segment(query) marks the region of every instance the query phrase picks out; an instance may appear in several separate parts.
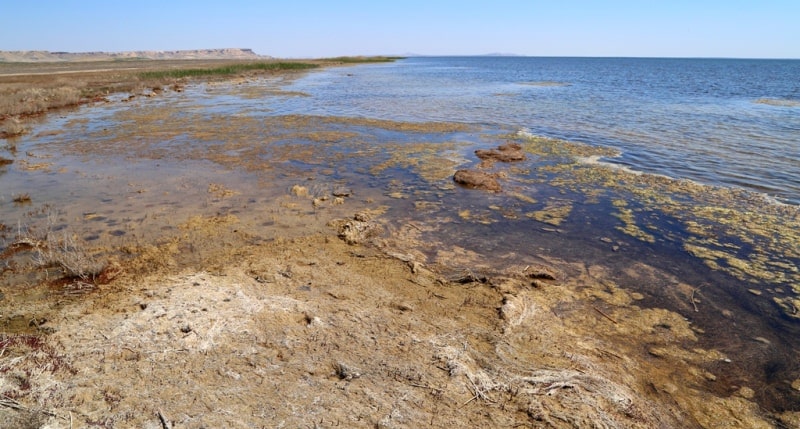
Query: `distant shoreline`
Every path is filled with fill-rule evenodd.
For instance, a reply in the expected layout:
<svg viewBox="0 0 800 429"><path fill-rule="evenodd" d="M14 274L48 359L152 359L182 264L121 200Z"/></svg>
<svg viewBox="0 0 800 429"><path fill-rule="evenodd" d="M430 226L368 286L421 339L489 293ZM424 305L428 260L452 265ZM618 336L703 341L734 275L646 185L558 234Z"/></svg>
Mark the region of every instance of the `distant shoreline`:
<svg viewBox="0 0 800 429"><path fill-rule="evenodd" d="M273 58L269 56L256 54L251 48L223 48L221 49L207 49L187 50L157 51L87 52L70 52L37 50L27 51L0 51L0 62L85 62L114 60L119 61L144 60L209 60L213 59L232 60L261 60Z"/></svg>

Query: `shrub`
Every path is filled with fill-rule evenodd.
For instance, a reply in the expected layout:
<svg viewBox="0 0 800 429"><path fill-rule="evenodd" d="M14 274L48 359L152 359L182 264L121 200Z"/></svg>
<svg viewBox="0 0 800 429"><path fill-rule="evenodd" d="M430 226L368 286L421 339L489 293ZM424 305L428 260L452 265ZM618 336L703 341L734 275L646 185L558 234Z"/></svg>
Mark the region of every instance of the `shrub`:
<svg viewBox="0 0 800 429"><path fill-rule="evenodd" d="M88 280L92 279L101 273L105 269L105 264L97 260L88 253L83 246L79 245L74 238L64 231L60 238L52 231L48 229L45 239L40 245L36 246L36 255L35 260L37 264L42 267L59 267L67 278L78 278L82 280Z"/></svg>
<svg viewBox="0 0 800 429"><path fill-rule="evenodd" d="M28 130L18 119L14 118L10 118L0 123L0 135L7 138L16 136L21 135L27 132Z"/></svg>
<svg viewBox="0 0 800 429"><path fill-rule="evenodd" d="M77 88L66 86L61 87L49 88L33 87L35 88L24 88L14 91L7 92L0 95L0 116L24 115L40 113L53 108L63 107L76 104L81 101L81 96L80 92Z"/></svg>

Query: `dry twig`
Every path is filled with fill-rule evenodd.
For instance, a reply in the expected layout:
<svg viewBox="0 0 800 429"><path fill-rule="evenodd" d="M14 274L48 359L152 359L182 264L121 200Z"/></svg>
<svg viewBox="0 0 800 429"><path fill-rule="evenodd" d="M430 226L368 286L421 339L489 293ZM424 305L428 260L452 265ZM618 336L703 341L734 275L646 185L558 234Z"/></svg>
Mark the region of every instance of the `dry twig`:
<svg viewBox="0 0 800 429"><path fill-rule="evenodd" d="M163 428L164 429L171 429L171 426L161 410L159 409L157 413L161 424Z"/></svg>
<svg viewBox="0 0 800 429"><path fill-rule="evenodd" d="M602 311L598 308L594 306L593 305L593 309L599 313L601 315L615 324L618 324L618 322L612 318L607 314Z"/></svg>
<svg viewBox="0 0 800 429"><path fill-rule="evenodd" d="M699 312L696 301L695 300L695 293L699 290L696 288L692 290L691 298L691 302L694 308L695 313L696 312Z"/></svg>

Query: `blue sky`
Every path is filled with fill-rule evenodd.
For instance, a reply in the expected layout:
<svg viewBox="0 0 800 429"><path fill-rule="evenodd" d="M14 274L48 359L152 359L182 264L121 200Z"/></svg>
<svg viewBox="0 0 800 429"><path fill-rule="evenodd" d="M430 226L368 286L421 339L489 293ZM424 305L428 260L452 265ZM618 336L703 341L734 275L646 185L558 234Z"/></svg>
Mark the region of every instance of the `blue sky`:
<svg viewBox="0 0 800 429"><path fill-rule="evenodd" d="M634 0L547 0L494 0L490 1L454 0L339 1L331 0L231 1L74 1L0 0L3 18L0 27L0 50L100 51L167 50L234 47L252 48L261 55L304 58L346 55L414 54L437 55L470 55L492 53L508 53L537 56L630 56L780 58L800 58L800 0Z"/></svg>

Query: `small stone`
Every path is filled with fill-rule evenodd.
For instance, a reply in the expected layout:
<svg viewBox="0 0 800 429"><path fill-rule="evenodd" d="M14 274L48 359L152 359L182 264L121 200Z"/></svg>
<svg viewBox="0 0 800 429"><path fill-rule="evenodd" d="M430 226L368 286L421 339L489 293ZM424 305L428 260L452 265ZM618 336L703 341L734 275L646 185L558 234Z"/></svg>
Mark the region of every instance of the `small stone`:
<svg viewBox="0 0 800 429"><path fill-rule="evenodd" d="M613 240L607 237L602 237L601 236L600 241L607 243L612 243L613 241Z"/></svg>
<svg viewBox="0 0 800 429"><path fill-rule="evenodd" d="M753 340L764 344L769 345L771 344L771 341L763 337L754 337Z"/></svg>
<svg viewBox="0 0 800 429"><path fill-rule="evenodd" d="M746 399L752 399L755 395L755 394L754 390L748 387L744 386L739 389L737 393L742 397Z"/></svg>
<svg viewBox="0 0 800 429"><path fill-rule="evenodd" d="M748 289L748 292L756 296L760 296L762 295L762 291L754 289Z"/></svg>
<svg viewBox="0 0 800 429"><path fill-rule="evenodd" d="M367 213L361 212L360 213L356 213L354 216L354 220L361 222L367 222L371 220L371 216Z"/></svg>
<svg viewBox="0 0 800 429"><path fill-rule="evenodd" d="M479 189L497 192L502 191L495 175L479 171L471 170L457 170L453 178L454 181L459 184L468 188L475 189Z"/></svg>
<svg viewBox="0 0 800 429"><path fill-rule="evenodd" d="M413 307L407 304L403 303L396 303L392 306L396 309L402 312L404 312L413 311Z"/></svg>
<svg viewBox="0 0 800 429"><path fill-rule="evenodd" d="M340 362L337 362L334 366L334 370L336 374L340 379L348 381L361 377L361 372L357 369Z"/></svg>
<svg viewBox="0 0 800 429"><path fill-rule="evenodd" d="M301 197L305 197L309 196L308 188L298 185L294 185L291 189L291 193L296 196Z"/></svg>
<svg viewBox="0 0 800 429"><path fill-rule="evenodd" d="M180 330L182 333L187 334L191 332L192 332L193 329L188 325L184 325L186 326L181 327Z"/></svg>
<svg viewBox="0 0 800 429"><path fill-rule="evenodd" d="M352 191L350 189L341 187L339 188L335 188L332 193L334 197L348 197L352 195Z"/></svg>

